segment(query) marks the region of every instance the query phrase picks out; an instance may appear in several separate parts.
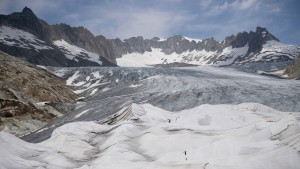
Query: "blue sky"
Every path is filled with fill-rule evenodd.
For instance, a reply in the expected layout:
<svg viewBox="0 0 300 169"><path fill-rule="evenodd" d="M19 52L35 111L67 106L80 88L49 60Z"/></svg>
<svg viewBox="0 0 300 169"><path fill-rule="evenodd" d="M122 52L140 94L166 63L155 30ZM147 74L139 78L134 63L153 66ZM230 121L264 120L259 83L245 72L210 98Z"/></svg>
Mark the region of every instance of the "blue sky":
<svg viewBox="0 0 300 169"><path fill-rule="evenodd" d="M65 23L74 26L83 26L90 30L94 35L103 35L109 38L114 38L118 37L122 39L134 36L143 36L148 39L156 36L165 38L177 34L181 34L188 37L202 39L212 37L218 40L223 40L226 36L240 32L254 30L258 26L265 27L283 42L293 44L300 46L300 0L0 0L1 4L0 9L0 14L7 14L17 11L21 11L24 6L27 6L33 10L37 16L51 24L60 23Z"/></svg>

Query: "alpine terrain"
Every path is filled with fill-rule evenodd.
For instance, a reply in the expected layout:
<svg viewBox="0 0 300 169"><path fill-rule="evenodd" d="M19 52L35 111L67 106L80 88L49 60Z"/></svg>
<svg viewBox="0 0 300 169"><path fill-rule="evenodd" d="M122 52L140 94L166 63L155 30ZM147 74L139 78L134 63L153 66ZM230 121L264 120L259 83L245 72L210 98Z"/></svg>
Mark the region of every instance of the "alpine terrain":
<svg viewBox="0 0 300 169"><path fill-rule="evenodd" d="M86 27L73 27L66 24L49 24L35 15L31 9L25 7L22 11L0 16L0 169L96 169L100 168L115 169L174 169L225 169L299 169L300 162L300 47L283 43L264 27L257 27L255 31L243 32L228 36L222 41L218 41L213 38L203 39L195 39L180 35L175 35L165 39L157 37L148 39L140 36L123 39L111 39L101 35L94 36Z"/></svg>

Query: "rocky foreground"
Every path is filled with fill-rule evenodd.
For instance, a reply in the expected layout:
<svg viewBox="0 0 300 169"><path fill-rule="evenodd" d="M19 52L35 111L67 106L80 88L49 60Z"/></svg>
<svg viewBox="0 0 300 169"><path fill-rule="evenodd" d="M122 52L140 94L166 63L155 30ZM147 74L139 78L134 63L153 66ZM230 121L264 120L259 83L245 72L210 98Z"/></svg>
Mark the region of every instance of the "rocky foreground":
<svg viewBox="0 0 300 169"><path fill-rule="evenodd" d="M73 93L72 88L66 85L64 80L60 78L40 67L33 65L2 52L0 52L0 126L0 130L15 134L19 136L35 130L43 126L56 117L60 116L66 111L58 109L62 103L72 103L77 96Z"/></svg>

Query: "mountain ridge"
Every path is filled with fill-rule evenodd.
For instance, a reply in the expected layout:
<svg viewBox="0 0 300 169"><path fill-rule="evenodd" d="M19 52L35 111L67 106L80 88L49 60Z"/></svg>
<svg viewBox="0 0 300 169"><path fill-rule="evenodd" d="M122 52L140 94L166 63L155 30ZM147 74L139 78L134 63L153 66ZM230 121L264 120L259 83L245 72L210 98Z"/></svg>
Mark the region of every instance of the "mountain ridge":
<svg viewBox="0 0 300 169"><path fill-rule="evenodd" d="M21 12L15 12L9 15L0 15L0 25L7 26L25 31L30 33L35 36L39 39L45 42L45 46L46 44L55 50L50 51L55 53L54 55L48 54L50 53L46 51L36 52L32 52L36 57L40 57L46 55L46 57L55 57L51 60L60 60L57 62L52 62L48 60L50 66L102 66L89 61L86 57L82 57L78 56L76 59L82 61L79 63L73 60L66 59L64 51L60 51L56 46L51 43L55 40L59 40L63 39L71 44L74 44L79 47L83 47L96 54L99 55L100 60L105 63L106 66L114 66L115 61L113 58L113 53L107 44L105 39L97 40L104 42L96 43L95 41L100 38L95 38L93 34L86 29L82 27L71 27L66 24L61 24L49 25L47 22L40 19L26 6ZM4 46L1 46L1 50L8 53L12 54L16 56L24 55L24 51L16 52L21 49L12 48L8 45ZM46 62L37 61L33 59L29 59L28 61L36 64L47 65ZM94 44L94 46L91 45Z"/></svg>
<svg viewBox="0 0 300 169"><path fill-rule="evenodd" d="M151 39L145 39L141 36L133 37L122 40L118 38L114 39L108 39L101 35L94 36L90 31L83 27L72 27L64 23L51 25L40 19L27 6L20 12L16 12L9 15L0 15L0 25L12 28L6 28L9 33L13 31L8 29L19 29L32 34L36 39L29 45L30 51L25 57L29 62L36 64L52 66L115 66L116 64L120 66L149 66L159 64L167 64L176 62L199 65L214 65L219 66L260 62L273 62L292 61L300 52L300 48L282 43L272 34L265 28L257 27L255 32L241 32L234 35L227 36L223 41L218 41L213 38L209 38L197 41L180 35L175 35L165 39L155 37ZM8 35L2 30L0 49L12 55L24 57L25 49L11 44L13 41L20 46L27 46L27 39L22 37L15 38ZM42 49L31 48L37 40L41 41Z"/></svg>

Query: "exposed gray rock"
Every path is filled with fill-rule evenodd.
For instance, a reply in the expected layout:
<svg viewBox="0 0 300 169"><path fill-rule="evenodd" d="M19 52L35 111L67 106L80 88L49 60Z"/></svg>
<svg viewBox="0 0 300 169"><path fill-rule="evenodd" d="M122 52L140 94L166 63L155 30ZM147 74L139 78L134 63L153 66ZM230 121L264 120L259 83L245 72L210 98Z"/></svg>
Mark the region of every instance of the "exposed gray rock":
<svg viewBox="0 0 300 169"><path fill-rule="evenodd" d="M285 68L284 74L288 76L289 78L293 78L294 79L300 80L300 55L299 55L296 60L291 63L287 66Z"/></svg>

